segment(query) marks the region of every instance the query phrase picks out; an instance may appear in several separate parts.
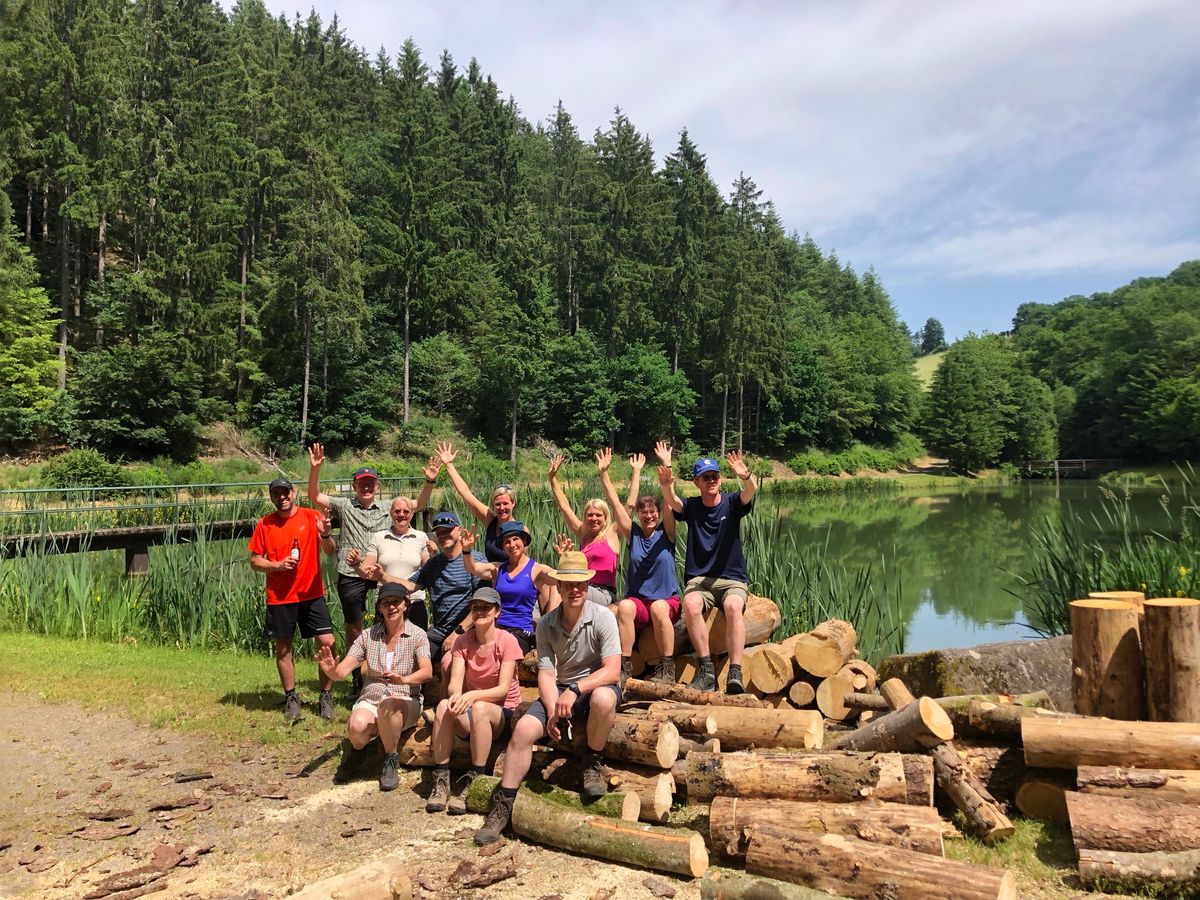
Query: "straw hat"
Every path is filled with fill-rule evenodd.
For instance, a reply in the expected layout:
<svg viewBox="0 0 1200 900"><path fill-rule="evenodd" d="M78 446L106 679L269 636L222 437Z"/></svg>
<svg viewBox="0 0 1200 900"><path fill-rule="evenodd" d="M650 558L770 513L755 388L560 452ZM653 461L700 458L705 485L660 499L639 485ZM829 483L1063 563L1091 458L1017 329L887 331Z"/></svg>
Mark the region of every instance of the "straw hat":
<svg viewBox="0 0 1200 900"><path fill-rule="evenodd" d="M569 551L562 554L554 577L560 581L577 582L590 581L596 573L588 567L588 562L584 553L579 551Z"/></svg>

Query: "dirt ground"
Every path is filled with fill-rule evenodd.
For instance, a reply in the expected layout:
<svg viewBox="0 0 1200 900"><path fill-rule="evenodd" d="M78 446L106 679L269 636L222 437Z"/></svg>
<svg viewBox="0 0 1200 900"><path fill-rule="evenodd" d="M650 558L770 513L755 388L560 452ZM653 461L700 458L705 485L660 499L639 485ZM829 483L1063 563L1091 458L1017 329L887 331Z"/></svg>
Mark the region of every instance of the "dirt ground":
<svg viewBox="0 0 1200 900"><path fill-rule="evenodd" d="M408 861L416 898L470 897L577 900L663 896L671 888L679 900L699 897L696 882L576 857L510 839L492 856L483 857L470 839L483 817L425 814L423 771L404 769L399 790L383 795L374 780L332 786L339 734L329 734L305 748L278 751L214 745L196 737L141 727L120 716L43 703L24 695L2 694L0 706L0 897L75 898L93 894L112 876L147 865L154 858L174 860L180 856L160 845L184 849L182 863L151 884L161 898L280 898L317 879L353 869L356 863L384 854L399 853ZM516 875L483 888L464 887L463 877L500 868L512 853ZM179 774L211 773L212 777L177 783ZM210 848L198 855L185 848Z"/></svg>

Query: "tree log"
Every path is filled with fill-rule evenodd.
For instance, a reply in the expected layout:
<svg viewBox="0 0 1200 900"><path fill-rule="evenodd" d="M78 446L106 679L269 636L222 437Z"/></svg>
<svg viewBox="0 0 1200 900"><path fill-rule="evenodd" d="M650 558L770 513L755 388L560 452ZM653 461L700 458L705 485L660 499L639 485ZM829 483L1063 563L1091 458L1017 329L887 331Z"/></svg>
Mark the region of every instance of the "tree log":
<svg viewBox="0 0 1200 900"><path fill-rule="evenodd" d="M935 808L868 800L857 803L825 803L726 797L715 797L711 804L709 814L709 842L714 852L732 859L744 859L749 829L767 824L783 831L800 829L822 833L847 834L870 842L905 848L939 857L943 856L943 824Z"/></svg>
<svg viewBox="0 0 1200 900"><path fill-rule="evenodd" d="M858 659L852 659L836 673L850 678L856 692L870 693L876 690L878 678L875 668L864 660Z"/></svg>
<svg viewBox="0 0 1200 900"><path fill-rule="evenodd" d="M806 681L801 680L797 680L790 685L787 694L789 701L796 708L801 709L809 706L813 704L816 698L816 690L813 685Z"/></svg>
<svg viewBox="0 0 1200 900"><path fill-rule="evenodd" d="M906 784L904 760L902 754L882 754L839 752L812 753L760 752L691 753L686 760L686 782L689 803L707 802L718 796L727 796L837 802L854 802L870 798L903 803L910 802ZM930 799L926 798L920 805L929 805Z"/></svg>
<svg viewBox="0 0 1200 900"><path fill-rule="evenodd" d="M1022 720L1022 740L1027 765L1055 768L1075 768L1079 766L1134 766L1146 768L1200 769L1200 723L1131 722L1089 718L1031 717Z"/></svg>
<svg viewBox="0 0 1200 900"><path fill-rule="evenodd" d="M936 782L934 762L931 757L915 754L901 754L906 784L906 803L910 805L925 806L933 806ZM889 799L881 797L877 799Z"/></svg>
<svg viewBox="0 0 1200 900"><path fill-rule="evenodd" d="M796 677L796 667L792 649L801 635L794 635L782 641L761 645L752 657L748 657L743 667L747 686L761 691L767 694L776 694L786 689Z"/></svg>
<svg viewBox="0 0 1200 900"><path fill-rule="evenodd" d="M1062 770L1044 769L1031 769L1026 766L1023 752L1019 746L990 744L977 741L956 739L954 746L960 758L971 773L984 785L991 796L1011 807L1015 804L1016 792L1025 780L1035 774L1046 774Z"/></svg>
<svg viewBox="0 0 1200 900"><path fill-rule="evenodd" d="M709 738L701 740L699 736L690 736L680 735L679 744L679 759L685 759L687 754L694 751L703 752L721 752L721 746L719 738Z"/></svg>
<svg viewBox="0 0 1200 900"><path fill-rule="evenodd" d="M1078 854L1078 867L1081 880L1086 887L1100 886L1110 882L1122 889L1132 882L1145 881L1168 886L1194 885L1200 882L1200 850L1171 852L1134 853L1088 849L1079 849ZM1178 896L1195 896L1190 889L1184 888L1187 892Z"/></svg>
<svg viewBox="0 0 1200 900"><path fill-rule="evenodd" d="M980 737L989 738L993 735L975 729L970 723L970 711L972 700L999 706L1011 705L1038 708L1053 711L1054 707L1048 692L1043 690L1019 695L995 694L986 695L980 694L943 697L937 698L937 702L949 715L954 726L956 737ZM1013 739L1019 741L1019 731Z"/></svg>
<svg viewBox="0 0 1200 900"><path fill-rule="evenodd" d="M715 723L717 735L725 751L755 748L778 748L819 749L823 746L824 724L820 713L811 710L779 709L750 709L731 707L710 707L704 710ZM693 707L682 707L669 703L652 703L647 714L653 716L680 710L692 712Z"/></svg>
<svg viewBox="0 0 1200 900"><path fill-rule="evenodd" d="M834 675L855 656L857 636L853 625L846 621L834 619L819 624L807 634L801 635L794 645L794 659L801 669L815 676L824 678Z"/></svg>
<svg viewBox="0 0 1200 900"><path fill-rule="evenodd" d="M752 594L748 596L743 616L745 627L745 646L749 647L770 641L772 635L782 622L781 615L777 605L770 599ZM728 653L726 638L725 616L723 610L715 609L705 617L708 626L710 653L713 657Z"/></svg>
<svg viewBox="0 0 1200 900"><path fill-rule="evenodd" d="M695 654L690 653L688 654L682 654L674 657L676 682L683 685L690 683L695 678L698 668L698 661Z"/></svg>
<svg viewBox="0 0 1200 900"><path fill-rule="evenodd" d="M703 838L696 832L625 822L581 813L546 801L527 791L519 791L513 808L512 827L517 834L543 844L616 862L695 877L701 876L708 866L708 856Z"/></svg>
<svg viewBox="0 0 1200 900"><path fill-rule="evenodd" d="M664 821L669 813L676 785L673 775L651 767L645 767L605 760L600 769L611 792L637 794L642 803L638 817L643 821ZM577 791L581 784L582 772L581 758L556 751L534 751L528 777L531 781L539 782L573 792ZM493 773L498 779L503 773L504 754L500 753L493 767Z"/></svg>
<svg viewBox="0 0 1200 900"><path fill-rule="evenodd" d="M874 720L852 732L842 735L831 743L830 749L872 751L923 752L953 739L953 729L949 717L935 701L924 696L893 713Z"/></svg>
<svg viewBox="0 0 1200 900"><path fill-rule="evenodd" d="M629 821L638 821L641 810L641 799L637 792L628 790L607 793L596 799L583 800L578 793L558 786L539 781L527 780L521 785L521 791L528 791L537 795L541 800L576 811ZM467 809L472 813L485 814L490 810L495 792L501 782L499 777L481 775L472 780L466 799Z"/></svg>
<svg viewBox="0 0 1200 900"><path fill-rule="evenodd" d="M1145 671L1147 717L1152 721L1179 722L1200 722L1200 600L1188 598L1156 598L1145 601L1141 632Z"/></svg>
<svg viewBox="0 0 1200 900"><path fill-rule="evenodd" d="M1070 717L1074 715L1039 708L1014 704L999 704L973 699L969 703L967 733L984 738L1020 742L1021 738L1021 722L1025 717L1050 717L1055 718Z"/></svg>
<svg viewBox="0 0 1200 900"><path fill-rule="evenodd" d="M872 843L845 835L783 830L766 825L751 828L746 857L747 872L801 883L851 898L887 898L896 900L1015 900L1016 892L1012 875L1007 870L940 858L905 849Z"/></svg>
<svg viewBox="0 0 1200 900"><path fill-rule="evenodd" d="M1073 688L1074 711L1080 714L1126 720L1145 719L1145 699L1138 615L1133 605L1115 600L1089 599L1071 601Z"/></svg>
<svg viewBox="0 0 1200 900"><path fill-rule="evenodd" d="M767 708L767 704L755 697L747 694L731 696L716 692L707 692L695 690L680 684L671 685L631 678L627 681L623 690L625 696L630 699L657 700L670 700L700 706L720 706L754 708Z"/></svg>
<svg viewBox="0 0 1200 900"><path fill-rule="evenodd" d="M631 650L630 658L631 672L631 677L640 677L644 674L646 667L646 661L636 645Z"/></svg>
<svg viewBox="0 0 1200 900"><path fill-rule="evenodd" d="M423 720L414 728L401 735L397 748L399 765L407 767L431 767L435 765L432 742L432 726ZM471 766L471 756L469 742L465 739L455 737L450 763L451 767L465 769ZM489 760L493 760L503 749L503 744L494 744L489 753ZM373 746L378 746L377 740Z"/></svg>
<svg viewBox="0 0 1200 900"><path fill-rule="evenodd" d="M1068 814L1066 796L1073 786L1073 778L1061 770L1031 770L1016 789L1012 804L1028 818L1065 826L1068 821Z"/></svg>
<svg viewBox="0 0 1200 900"><path fill-rule="evenodd" d="M717 721L709 712L709 708L690 705L683 706L661 701L650 704L647 710L647 716L668 721L675 725L679 732L699 735L712 736L718 733Z"/></svg>
<svg viewBox="0 0 1200 900"><path fill-rule="evenodd" d="M741 871L710 866L700 881L700 900L836 900L834 895L808 887L762 876L751 875Z"/></svg>
<svg viewBox="0 0 1200 900"><path fill-rule="evenodd" d="M1139 853L1165 851L1200 850L1200 810L1190 806L1152 798L1142 799L1119 798L1068 791L1066 798L1073 841L1076 847Z"/></svg>
<svg viewBox="0 0 1200 900"><path fill-rule="evenodd" d="M818 685L816 692L816 700L817 706L821 713L828 718L837 721L843 721L855 717L856 709L845 704L844 699L848 694L853 693L853 686L850 678L843 675L835 675L824 679Z"/></svg>
<svg viewBox="0 0 1200 900"><path fill-rule="evenodd" d="M1120 590L1118 591L1105 591L1089 592L1088 599L1112 600L1131 604L1142 616L1145 599L1144 591L1128 591Z"/></svg>
<svg viewBox="0 0 1200 900"><path fill-rule="evenodd" d="M305 887L291 896L297 900L399 900L412 900L412 886L408 871L411 867L409 860L402 855L392 855L363 862L344 873L324 878Z"/></svg>
<svg viewBox="0 0 1200 900"><path fill-rule="evenodd" d="M1099 766L1080 766L1077 771L1076 786L1080 792L1130 798L1145 797L1192 805L1200 805L1200 771L1160 769L1146 769Z"/></svg>
<svg viewBox="0 0 1200 900"><path fill-rule="evenodd" d="M641 821L658 823L667 822L675 793L675 783L671 774L662 772L651 775L640 774L629 770L609 770L608 774L610 786L622 792L636 794L640 800L639 817Z"/></svg>
<svg viewBox="0 0 1200 900"><path fill-rule="evenodd" d="M606 758L669 769L678 756L679 736L677 728L669 721L621 714L617 714L616 718L607 738L603 754ZM576 738L582 742L586 737L581 728Z"/></svg>
<svg viewBox="0 0 1200 900"><path fill-rule="evenodd" d="M881 695L854 691L843 696L843 703L850 708L862 711L877 711L888 712L891 708L886 699Z"/></svg>

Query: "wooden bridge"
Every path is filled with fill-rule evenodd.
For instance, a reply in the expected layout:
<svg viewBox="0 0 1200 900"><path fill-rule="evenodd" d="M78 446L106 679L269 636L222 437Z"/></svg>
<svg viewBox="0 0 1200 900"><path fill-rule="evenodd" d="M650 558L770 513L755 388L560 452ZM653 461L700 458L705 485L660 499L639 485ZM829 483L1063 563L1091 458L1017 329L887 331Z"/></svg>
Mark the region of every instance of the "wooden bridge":
<svg viewBox="0 0 1200 900"><path fill-rule="evenodd" d="M1104 473L1121 468L1122 460L1117 458L1092 458L1082 459L1028 460L1022 463L1021 470L1026 477L1063 478L1082 478L1097 477Z"/></svg>

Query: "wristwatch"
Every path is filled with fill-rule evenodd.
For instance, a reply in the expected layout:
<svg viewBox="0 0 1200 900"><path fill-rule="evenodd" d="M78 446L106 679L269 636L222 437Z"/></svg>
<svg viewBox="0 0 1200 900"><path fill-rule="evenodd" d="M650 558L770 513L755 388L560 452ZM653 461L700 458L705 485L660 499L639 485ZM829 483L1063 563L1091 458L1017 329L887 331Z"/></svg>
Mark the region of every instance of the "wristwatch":
<svg viewBox="0 0 1200 900"><path fill-rule="evenodd" d="M581 696L581 692L577 682L572 682L567 685L567 690L574 692L577 696Z"/></svg>
<svg viewBox="0 0 1200 900"><path fill-rule="evenodd" d="M461 624L454 629L454 633L461 635L465 634L465 627Z"/></svg>

